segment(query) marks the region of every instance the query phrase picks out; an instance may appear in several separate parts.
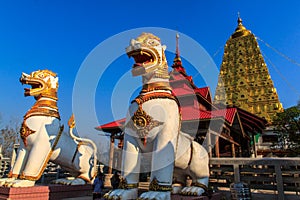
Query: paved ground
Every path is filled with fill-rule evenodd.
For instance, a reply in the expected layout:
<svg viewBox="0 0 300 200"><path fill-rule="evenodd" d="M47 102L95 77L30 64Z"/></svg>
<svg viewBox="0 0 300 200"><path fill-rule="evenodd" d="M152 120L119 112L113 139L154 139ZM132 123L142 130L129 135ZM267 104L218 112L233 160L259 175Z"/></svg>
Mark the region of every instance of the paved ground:
<svg viewBox="0 0 300 200"><path fill-rule="evenodd" d="M92 200L92 196L85 196L87 197L83 197L71 198L65 198L62 200Z"/></svg>
<svg viewBox="0 0 300 200"><path fill-rule="evenodd" d="M277 200L277 195L273 193L275 192L273 191L265 191L253 190L252 193L252 199L255 200ZM222 189L218 192L221 192L223 197L223 199L221 200L229 200L231 199L230 195L231 195L229 190L226 189L222 190ZM300 194L298 195L294 194L286 194L285 196L285 200L300 200ZM92 200L92 195L90 196L74 198L66 198L63 200Z"/></svg>
<svg viewBox="0 0 300 200"><path fill-rule="evenodd" d="M258 190L251 190L251 195L253 200L277 200L278 198L276 192L278 191ZM295 192L291 192L286 194L285 195L285 200L300 200L300 194L297 195ZM230 200L231 198L231 194L229 190L229 188L219 188L219 192L221 192L224 196L226 200Z"/></svg>
<svg viewBox="0 0 300 200"><path fill-rule="evenodd" d="M278 191L264 190L251 190L252 199L255 200L277 200L278 198L276 192ZM221 193L222 199L220 200L231 200L231 194L229 188L223 188L219 187L217 192ZM286 194L285 195L285 200L300 200L300 194L297 195L295 192L291 192ZM66 198L63 200L92 200L92 194L89 196L74 198ZM149 185L149 183L147 182L142 182L141 184L140 182L139 189L142 191L146 191Z"/></svg>

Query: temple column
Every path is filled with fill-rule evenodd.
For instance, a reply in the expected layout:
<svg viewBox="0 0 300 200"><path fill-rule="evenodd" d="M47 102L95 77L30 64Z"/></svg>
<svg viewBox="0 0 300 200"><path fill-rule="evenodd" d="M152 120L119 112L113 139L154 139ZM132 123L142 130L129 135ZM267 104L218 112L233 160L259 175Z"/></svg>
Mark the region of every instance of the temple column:
<svg viewBox="0 0 300 200"><path fill-rule="evenodd" d="M220 157L219 146L219 136L216 136L215 150L216 157L219 158Z"/></svg>
<svg viewBox="0 0 300 200"><path fill-rule="evenodd" d="M212 152L211 137L211 133L209 129L207 136L207 140L208 152L210 158L212 158Z"/></svg>
<svg viewBox="0 0 300 200"><path fill-rule="evenodd" d="M115 135L111 134L110 138L110 142L109 157L108 168L108 172L109 173L105 174L104 186L107 187L113 187L111 186L111 182L110 180L113 174L112 173L113 160L114 152L114 136Z"/></svg>
<svg viewBox="0 0 300 200"><path fill-rule="evenodd" d="M255 139L255 135L256 134L252 133L253 147L253 152L256 159L257 156L256 143Z"/></svg>
<svg viewBox="0 0 300 200"><path fill-rule="evenodd" d="M108 170L108 174L112 174L113 159L114 155L114 136L111 136L110 140L110 144L109 157Z"/></svg>
<svg viewBox="0 0 300 200"><path fill-rule="evenodd" d="M231 145L232 157L235 158L236 157L235 150L235 145L232 143Z"/></svg>

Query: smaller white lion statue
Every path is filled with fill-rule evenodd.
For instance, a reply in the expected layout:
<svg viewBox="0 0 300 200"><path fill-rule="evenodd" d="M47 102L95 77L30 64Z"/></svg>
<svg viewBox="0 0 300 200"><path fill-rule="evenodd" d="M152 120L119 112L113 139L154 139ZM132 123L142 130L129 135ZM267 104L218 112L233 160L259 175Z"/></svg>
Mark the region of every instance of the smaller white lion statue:
<svg viewBox="0 0 300 200"><path fill-rule="evenodd" d="M61 166L75 176L75 179L58 179L55 183L71 185L81 185L91 181L94 177L96 173L96 156L97 148L93 141L87 139L79 138L73 134L73 130L75 123L73 114L69 121L70 128L68 133L63 132L63 126L60 125L60 116L58 111L57 102L58 77L55 73L49 70L39 70L31 73L30 75L23 73L19 81L23 84L31 85L31 88L25 88L24 96L33 96L36 101L34 105L27 112L24 117L20 131L20 135L23 141L19 147L16 160L9 174L8 178L4 178L0 179L0 186L11 187L25 187L34 186L36 181L40 178L44 171L48 162L51 161Z"/></svg>

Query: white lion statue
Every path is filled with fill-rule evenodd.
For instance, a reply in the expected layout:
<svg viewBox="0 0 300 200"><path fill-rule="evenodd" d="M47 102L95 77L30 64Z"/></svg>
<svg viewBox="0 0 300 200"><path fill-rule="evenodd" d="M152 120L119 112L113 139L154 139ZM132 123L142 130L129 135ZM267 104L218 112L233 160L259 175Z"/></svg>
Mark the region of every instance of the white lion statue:
<svg viewBox="0 0 300 200"><path fill-rule="evenodd" d="M181 117L179 107L179 103L172 93L169 83L168 67L164 51L166 47L161 45L160 39L152 34L148 33L143 33L136 39L132 39L129 46L126 50L128 56L134 58L135 62L132 69L133 76L142 76L143 86L139 96L137 96L130 106L126 120L122 164L122 178L118 189L113 190L104 195L106 199L145 199L171 200L171 192L180 194L198 196L203 194L207 188L209 179L208 155L206 150L190 136L180 131ZM151 167L151 173L149 191L143 193L138 197L138 185L142 153L148 153L152 154ZM191 186L184 186L187 176L191 177L192 181Z"/></svg>
<svg viewBox="0 0 300 200"><path fill-rule="evenodd" d="M49 70L39 70L29 74L22 73L20 81L23 84L31 85L31 88L25 88L24 96L34 96L36 102L25 115L20 132L22 141L18 150L17 158L7 178L0 179L0 185L8 187L24 187L33 186L43 173L48 161L54 162L74 175L76 179L60 179L55 182L57 183L75 185L81 185L91 181L95 175L96 171L96 145L90 140L76 137L73 133L73 129L75 125L74 117L72 116L69 121L69 134L63 133L63 126L60 125L60 117L57 106L57 100L58 78L56 74Z"/></svg>

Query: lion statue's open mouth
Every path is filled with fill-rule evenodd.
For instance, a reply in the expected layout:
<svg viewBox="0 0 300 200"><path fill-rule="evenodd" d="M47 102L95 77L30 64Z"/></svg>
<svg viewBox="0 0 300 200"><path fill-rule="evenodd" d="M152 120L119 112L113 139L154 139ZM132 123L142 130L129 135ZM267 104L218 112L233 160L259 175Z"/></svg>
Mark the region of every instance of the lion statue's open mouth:
<svg viewBox="0 0 300 200"><path fill-rule="evenodd" d="M150 69L155 63L154 64L155 57L148 51L149 52L142 50L136 50L128 53L129 58L130 57L133 57L135 62L132 67L132 74L135 76L142 75L146 73L147 73L147 69Z"/></svg>
<svg viewBox="0 0 300 200"><path fill-rule="evenodd" d="M134 58L135 62L134 66L133 67L141 66L145 66L149 64L153 63L154 57L150 52L144 51L140 50L142 51L133 51L128 54L129 56Z"/></svg>
<svg viewBox="0 0 300 200"><path fill-rule="evenodd" d="M30 77L30 75L23 73L21 79L20 77L20 82L23 84L29 85L32 87L30 88L24 88L24 95L27 96L32 96L32 94L36 93L32 91L38 91L39 89L41 90L45 87L45 83L43 82L39 79L35 79Z"/></svg>
<svg viewBox="0 0 300 200"><path fill-rule="evenodd" d="M164 54L164 51L166 47L160 43L160 39L152 34L146 33L142 33L139 37L130 41L130 45L126 48L126 52L129 57L133 57L135 62L132 67L132 72L133 76L145 75L146 73L155 72L155 73L159 71L158 75L159 74L162 75L161 71L165 71L165 67L167 66L166 61Z"/></svg>
<svg viewBox="0 0 300 200"><path fill-rule="evenodd" d="M57 75L53 72L49 70L40 70L33 72L30 74L22 73L22 75L19 80L22 84L25 84L31 86L31 88L24 88L24 95L27 96L33 96L36 98L38 98L42 96L45 96L56 99L56 94L58 85L57 84L58 80Z"/></svg>

